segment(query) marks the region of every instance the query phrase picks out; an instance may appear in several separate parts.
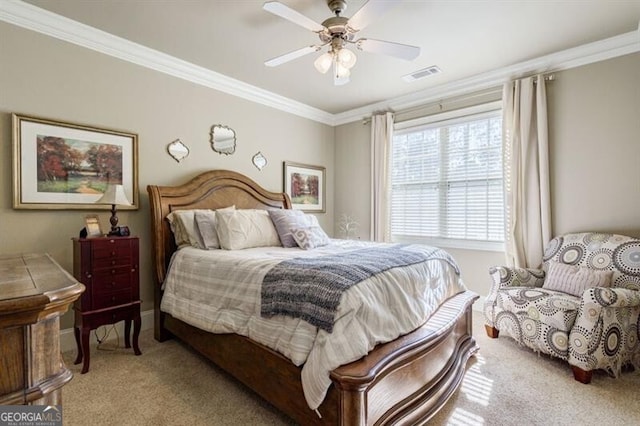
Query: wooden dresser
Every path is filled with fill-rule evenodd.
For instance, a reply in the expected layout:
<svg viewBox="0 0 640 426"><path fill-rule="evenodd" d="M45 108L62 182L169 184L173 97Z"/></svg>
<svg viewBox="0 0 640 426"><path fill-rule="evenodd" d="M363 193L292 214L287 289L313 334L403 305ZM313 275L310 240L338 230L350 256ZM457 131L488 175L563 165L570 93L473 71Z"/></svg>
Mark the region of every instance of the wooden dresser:
<svg viewBox="0 0 640 426"><path fill-rule="evenodd" d="M100 237L98 238L73 238L74 266L74 277L86 286L86 291L75 304L75 323L74 332L78 348L78 355L74 364L83 362L82 375L89 370L90 360L89 338L91 330L100 326L112 324L125 320L124 344L127 349L131 347L130 337L132 321L134 326L133 333L133 348L136 355L142 354L137 343L141 326L139 288L139 237Z"/></svg>
<svg viewBox="0 0 640 426"><path fill-rule="evenodd" d="M37 405L61 405L61 387L72 378L72 373L65 366L60 353L59 337L60 333L59 318L80 295L85 288L63 269L47 254L21 254L19 255L0 255L0 405L32 404Z"/></svg>

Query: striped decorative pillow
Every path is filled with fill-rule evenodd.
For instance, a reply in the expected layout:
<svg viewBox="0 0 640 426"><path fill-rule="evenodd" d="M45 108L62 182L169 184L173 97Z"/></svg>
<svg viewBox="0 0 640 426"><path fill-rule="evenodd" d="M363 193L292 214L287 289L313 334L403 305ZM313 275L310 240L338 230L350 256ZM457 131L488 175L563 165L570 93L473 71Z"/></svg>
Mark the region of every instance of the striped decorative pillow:
<svg viewBox="0 0 640 426"><path fill-rule="evenodd" d="M550 261L548 264L548 270L545 277L543 288L562 292L574 295L580 297L586 289L594 287L611 287L612 271L599 270L591 268L583 267Z"/></svg>

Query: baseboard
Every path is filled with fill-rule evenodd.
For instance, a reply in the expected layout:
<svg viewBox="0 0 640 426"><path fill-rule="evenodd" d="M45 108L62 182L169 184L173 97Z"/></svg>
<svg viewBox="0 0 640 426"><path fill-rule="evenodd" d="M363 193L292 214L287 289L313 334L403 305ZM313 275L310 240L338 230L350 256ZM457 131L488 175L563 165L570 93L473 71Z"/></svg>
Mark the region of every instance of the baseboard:
<svg viewBox="0 0 640 426"><path fill-rule="evenodd" d="M60 330L60 344L61 352L72 351L77 350L73 328ZM153 328L153 310L149 310L141 312L141 330L144 331ZM119 335L121 340L124 333L124 321L121 321L115 325L117 333L110 333L106 341L108 342L116 339ZM96 334L92 331L90 338L90 345L93 347L97 345ZM112 326L103 326L96 329L97 335L102 336L103 331L111 327Z"/></svg>

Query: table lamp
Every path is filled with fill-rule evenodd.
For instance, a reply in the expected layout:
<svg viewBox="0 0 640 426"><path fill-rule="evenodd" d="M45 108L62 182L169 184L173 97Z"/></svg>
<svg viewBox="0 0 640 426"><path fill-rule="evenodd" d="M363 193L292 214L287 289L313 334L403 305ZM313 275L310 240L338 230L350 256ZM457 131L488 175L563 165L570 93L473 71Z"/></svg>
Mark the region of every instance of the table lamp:
<svg viewBox="0 0 640 426"><path fill-rule="evenodd" d="M116 214L116 205L131 205L125 194L123 185L117 184L108 184L108 185L102 197L95 202L98 204L112 204L110 221L111 225L111 231L107 234L110 236L119 235L117 226L118 222L118 218Z"/></svg>

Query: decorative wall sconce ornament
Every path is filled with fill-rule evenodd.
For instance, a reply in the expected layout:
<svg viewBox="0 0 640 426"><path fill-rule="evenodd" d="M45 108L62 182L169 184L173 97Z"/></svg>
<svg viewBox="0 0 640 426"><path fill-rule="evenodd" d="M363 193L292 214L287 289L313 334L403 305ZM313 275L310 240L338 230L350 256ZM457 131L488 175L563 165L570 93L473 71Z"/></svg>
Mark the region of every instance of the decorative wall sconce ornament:
<svg viewBox="0 0 640 426"><path fill-rule="evenodd" d="M180 139L176 139L176 140L167 145L167 151L172 158L179 162L188 156L190 152L188 148Z"/></svg>
<svg viewBox="0 0 640 426"><path fill-rule="evenodd" d="M211 137L210 140L213 150L221 154L229 155L235 153L236 143L236 134L234 130L224 125L213 125L210 133Z"/></svg>
<svg viewBox="0 0 640 426"><path fill-rule="evenodd" d="M261 171L267 164L267 160L261 152L257 152L252 158L252 161L254 165L257 169Z"/></svg>

